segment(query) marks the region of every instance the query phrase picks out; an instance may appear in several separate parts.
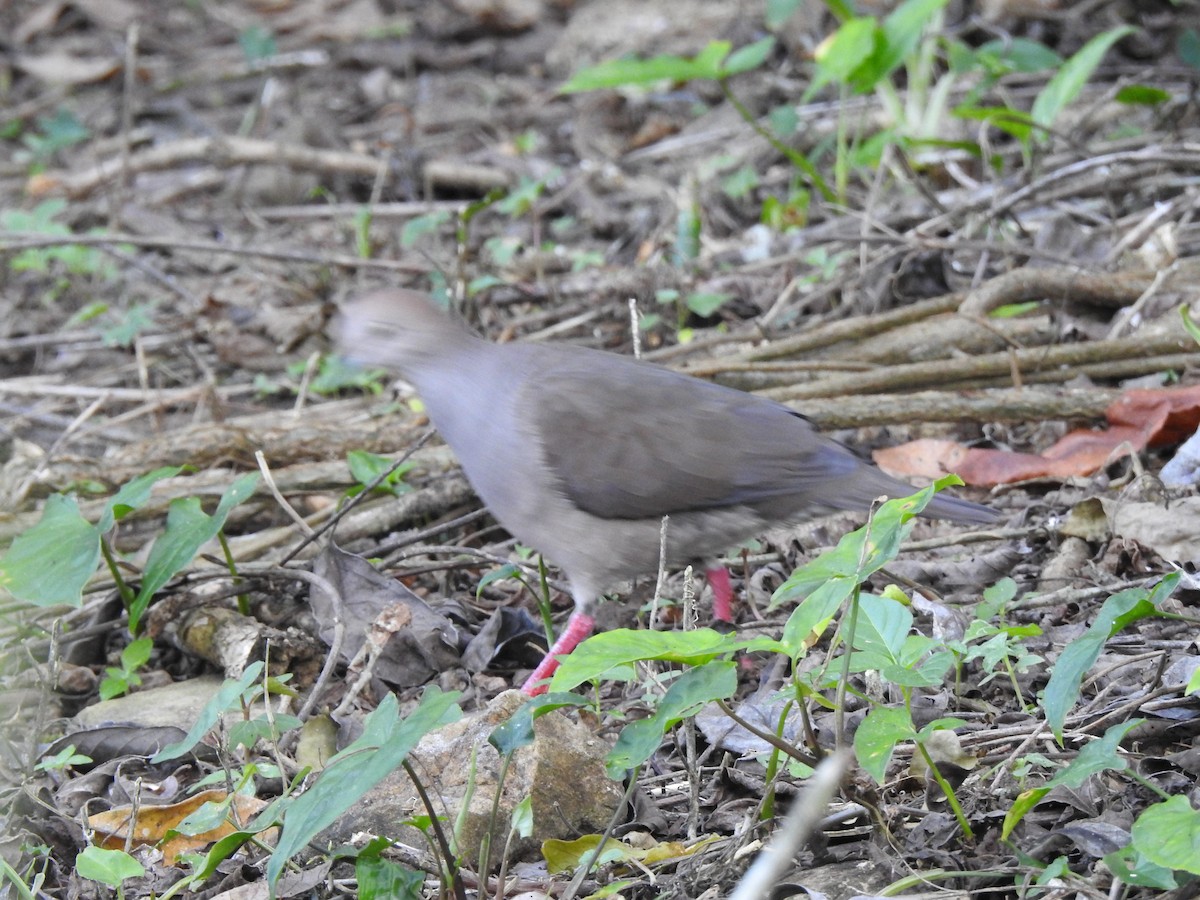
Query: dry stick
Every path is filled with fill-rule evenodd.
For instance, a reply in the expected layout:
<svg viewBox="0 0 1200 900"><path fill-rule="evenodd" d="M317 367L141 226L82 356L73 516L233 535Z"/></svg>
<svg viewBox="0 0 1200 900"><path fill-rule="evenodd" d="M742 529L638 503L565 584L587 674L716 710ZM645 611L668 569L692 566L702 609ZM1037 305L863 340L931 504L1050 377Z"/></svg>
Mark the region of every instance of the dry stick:
<svg viewBox="0 0 1200 900"><path fill-rule="evenodd" d="M186 163L201 162L220 167L230 167L248 164L284 165L297 170L324 173L338 173L369 177L375 176L380 158L371 155L319 149L292 144L242 137L219 136L208 138L191 138L153 147L124 158L118 156L81 173L50 172L43 176L45 183L72 198L81 198L125 173L129 176L145 172L167 170Z"/></svg>
<svg viewBox="0 0 1200 900"><path fill-rule="evenodd" d="M717 699L717 704L724 714L736 724L750 733L768 743L789 757L806 765L813 766L817 765L820 760L816 757L798 748L780 737L773 732L759 727L742 717L731 708L725 700Z"/></svg>
<svg viewBox="0 0 1200 900"><path fill-rule="evenodd" d="M1102 269L1107 270L1114 266L1129 253L1132 248L1139 248L1148 241L1164 220L1171 219L1192 208L1197 201L1197 192L1192 188L1188 188L1168 202L1152 207L1137 225L1127 230L1122 236L1109 250L1100 262Z"/></svg>
<svg viewBox="0 0 1200 900"><path fill-rule="evenodd" d="M992 279L971 292L957 310L962 314L975 317L982 317L1004 305L1034 300L1066 300L1089 303L1115 309L1125 307L1135 300L1154 283L1156 274L1152 272L1126 272L1094 274L1073 268L1043 269L1021 268Z"/></svg>
<svg viewBox="0 0 1200 900"><path fill-rule="evenodd" d="M1158 292L1161 287L1172 275L1177 268L1177 263L1173 263L1170 267L1156 272L1152 282L1135 301L1131 306L1120 309L1106 337L1110 339L1117 339L1142 312L1147 304Z"/></svg>
<svg viewBox="0 0 1200 900"><path fill-rule="evenodd" d="M29 492L49 466L50 462L70 437L106 403L106 397L97 397L62 431L34 469L23 479L11 497L12 509L16 509L25 499Z"/></svg>
<svg viewBox="0 0 1200 900"><path fill-rule="evenodd" d="M277 206L255 207L254 214L265 220L298 220L350 218L361 213L362 207L361 203L333 203L316 206ZM370 212L373 220L393 218L411 218L439 211L453 212L461 208L463 201L420 201L377 203L371 206Z"/></svg>
<svg viewBox="0 0 1200 900"><path fill-rule="evenodd" d="M787 868L792 865L796 853L821 822L849 764L849 752L842 750L828 757L820 763L807 783L804 793L789 812L782 825L775 833L768 845L742 877L730 900L760 900L771 895Z"/></svg>
<svg viewBox="0 0 1200 900"><path fill-rule="evenodd" d="M701 378L711 378L716 375L753 373L758 374L786 374L870 371L878 367L870 362L836 359L822 359L809 361L793 360L782 362L751 362L729 361L719 359L697 365L689 366L681 370L691 376Z"/></svg>
<svg viewBox="0 0 1200 900"><path fill-rule="evenodd" d="M367 269L414 274L428 274L430 266L409 262L364 258L335 254L330 255L315 253L311 250L295 251L266 248L240 247L205 241L187 241L130 234L74 235L67 237L4 237L11 232L0 231L0 254L19 252L23 250L63 246L103 246L127 244L148 249L158 249L259 258L313 265L329 265L352 269Z"/></svg>
<svg viewBox="0 0 1200 900"><path fill-rule="evenodd" d="M373 678L375 669L382 658L382 654L390 638L397 632L411 625L412 614L409 608L401 606L390 617L390 627L382 630L376 627L381 623L379 617L367 628L363 643L357 653L347 664L347 676L357 672L357 677L347 689L341 700L329 716L335 721L339 721L350 712L359 696Z"/></svg>
<svg viewBox="0 0 1200 900"><path fill-rule="evenodd" d="M817 383L796 385L765 391L762 395L781 402L816 397L833 397L870 391L899 391L935 385L943 386L980 378L1011 378L1011 365L1016 364L1023 374L1117 360L1144 359L1148 356L1189 351L1195 343L1180 329L1172 332L1140 335L1129 339L1096 341L1084 344L1064 345L988 354L967 359L941 360L894 366L885 371L832 376ZM1199 351L1185 354L1185 358L1200 362Z"/></svg>
<svg viewBox="0 0 1200 900"><path fill-rule="evenodd" d="M656 582L653 595L649 620L652 628L659 623L659 605L667 573L666 559L667 553L667 540L670 515L663 515L660 525L660 546Z"/></svg>
<svg viewBox="0 0 1200 900"><path fill-rule="evenodd" d="M424 529L414 531L387 543L375 545L372 555L382 558L406 547L421 543L444 531L449 531L486 517L488 513L485 507L479 507L469 512L442 522L436 523Z"/></svg>
<svg viewBox="0 0 1200 900"><path fill-rule="evenodd" d="M413 454L424 446L432 437L432 430L427 428L417 441L410 446L400 458L370 481L358 494L351 498L327 521L318 530L309 529L304 540L290 551L281 562L289 562L307 546L327 531L335 527L345 518L348 513L370 496L374 489L385 482L388 477L405 463ZM261 451L256 451L257 458Z"/></svg>
<svg viewBox="0 0 1200 900"><path fill-rule="evenodd" d="M146 398L147 390L140 388L106 387L94 387L54 384L40 382L35 379L8 379L0 381L0 394L9 394L18 396L80 398L102 398L106 400L143 402ZM159 404L190 403L205 391L210 390L208 386L172 389L155 389ZM221 386L216 392L225 400L254 393L257 389L253 384Z"/></svg>
<svg viewBox="0 0 1200 900"><path fill-rule="evenodd" d="M256 450L254 456L261 474L268 489L278 504L288 516L305 535L311 537L314 532L310 525L283 496L278 487L268 464L262 451Z"/></svg>
<svg viewBox="0 0 1200 900"><path fill-rule="evenodd" d="M307 721L341 657L342 646L345 636L345 619L341 594L330 581L309 571L292 568L272 567L271 571L281 573L286 577L295 578L305 581L327 595L331 604L334 629L328 652L321 671L297 717L302 721ZM257 569L248 573L243 569L242 574L258 574Z"/></svg>
<svg viewBox="0 0 1200 900"><path fill-rule="evenodd" d="M1200 350L1191 352L1162 354L1069 366L1052 371L1038 371L1020 375L1022 382L1027 385L1042 384L1058 384L1082 376L1091 379L1119 379L1149 375L1188 368L1200 362ZM990 389L1011 384L1015 376L1011 373L1007 376L966 380L955 383L952 387L956 390L977 390Z"/></svg>
<svg viewBox="0 0 1200 900"><path fill-rule="evenodd" d="M956 311L979 318L999 306L1049 296L1068 297L1073 300L1113 307L1127 306L1153 282L1153 273L1126 273L1098 276L1083 272L1073 266L1056 269L1020 269L993 279L970 293L958 292L913 303L897 309L830 323L800 334L759 347L731 359L735 361L760 361L799 355L840 343L877 335L942 314Z"/></svg>
<svg viewBox="0 0 1200 900"><path fill-rule="evenodd" d="M949 294L868 316L828 323L815 329L756 348L732 359L744 361L763 361L802 354L838 343L876 335L900 326L924 320L932 316L956 311L964 298L965 294Z"/></svg>
<svg viewBox="0 0 1200 900"><path fill-rule="evenodd" d="M119 193L113 208L119 211L124 205L124 196L132 181L129 166L132 150L132 136L134 112L134 94L137 82L140 23L134 21L127 27L122 96L120 146Z"/></svg>
<svg viewBox="0 0 1200 900"><path fill-rule="evenodd" d="M1010 194L991 210L993 216L1001 216L1026 199L1036 198L1044 202L1047 189L1075 177L1099 171L1101 177L1097 179L1097 188L1111 189L1113 182L1112 169L1118 166L1147 167L1157 170L1162 166L1200 168L1200 143L1180 143L1168 149L1156 146L1134 151L1125 151L1095 156L1069 164L1051 172L1034 182Z"/></svg>

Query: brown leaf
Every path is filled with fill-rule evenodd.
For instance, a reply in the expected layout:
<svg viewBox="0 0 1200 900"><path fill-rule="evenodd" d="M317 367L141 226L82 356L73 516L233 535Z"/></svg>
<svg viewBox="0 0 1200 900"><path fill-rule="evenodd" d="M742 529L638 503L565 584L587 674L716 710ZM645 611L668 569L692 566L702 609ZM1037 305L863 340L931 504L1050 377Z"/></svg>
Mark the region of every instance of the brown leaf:
<svg viewBox="0 0 1200 900"><path fill-rule="evenodd" d="M202 792L177 803L160 806L141 805L134 820L134 807L129 805L114 808L88 817L89 826L96 831L96 845L106 849L125 849L127 842L133 846L159 844L170 831L178 829L181 822L207 802L223 802L229 794L221 789ZM166 865L173 865L179 854L201 849L238 830L239 826L228 820L204 833L193 835L177 834L161 847ZM232 801L232 816L237 822L246 823L268 804L258 798L237 794Z"/></svg>
<svg viewBox="0 0 1200 900"><path fill-rule="evenodd" d="M1071 432L1040 454L1013 453L985 448L967 448L953 441L921 440L875 452L874 459L879 466L896 475L936 478L949 472L957 473L967 484L986 486L1045 477L1066 478L1090 475L1128 451L1135 453L1149 447L1177 443L1194 433L1200 423L1200 385L1186 388L1131 390L1122 394L1106 411L1107 429L1078 430Z"/></svg>

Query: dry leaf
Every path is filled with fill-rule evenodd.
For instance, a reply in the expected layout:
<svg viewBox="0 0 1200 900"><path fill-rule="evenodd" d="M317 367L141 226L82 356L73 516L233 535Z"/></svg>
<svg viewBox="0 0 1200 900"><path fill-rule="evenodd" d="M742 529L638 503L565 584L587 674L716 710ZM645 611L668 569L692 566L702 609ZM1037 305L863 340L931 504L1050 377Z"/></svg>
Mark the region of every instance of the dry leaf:
<svg viewBox="0 0 1200 900"><path fill-rule="evenodd" d="M882 469L899 476L921 476L935 478L950 472L956 473L968 484L986 486L1045 477L1066 478L1090 475L1123 454L1180 442L1195 432L1200 422L1200 385L1186 388L1131 390L1122 394L1106 411L1107 429L1075 430L1040 454L1011 453L997 450L965 447L952 441L922 440L875 452L874 459Z"/></svg>
<svg viewBox="0 0 1200 900"><path fill-rule="evenodd" d="M115 57L83 58L73 54L53 52L39 55L18 55L14 61L15 67L48 84L72 85L92 83L102 81L117 73L121 67L121 60Z"/></svg>
<svg viewBox="0 0 1200 900"><path fill-rule="evenodd" d="M207 802L223 802L228 796L227 792L219 790L208 790L180 802L161 806L140 805L137 809L137 820L133 822L134 806L125 805L89 816L88 824L96 832L96 845L106 849L125 849L128 842L131 846L156 845L163 841L168 832L178 828L181 822ZM165 864L173 865L179 854L201 849L239 829L227 819L219 826L201 834L193 835L177 834L161 847ZM247 823L268 804L257 798L239 794L232 799L232 815L238 822Z"/></svg>

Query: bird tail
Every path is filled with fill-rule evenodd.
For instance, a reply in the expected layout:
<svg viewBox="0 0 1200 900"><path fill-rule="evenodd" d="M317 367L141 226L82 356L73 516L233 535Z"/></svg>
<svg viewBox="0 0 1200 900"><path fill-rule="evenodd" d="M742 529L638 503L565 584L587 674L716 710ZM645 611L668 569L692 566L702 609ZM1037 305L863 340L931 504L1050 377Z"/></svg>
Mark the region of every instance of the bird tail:
<svg viewBox="0 0 1200 900"><path fill-rule="evenodd" d="M944 519L965 524L991 524L1001 517L1000 513L988 507L942 493L933 497L921 514L927 517Z"/></svg>

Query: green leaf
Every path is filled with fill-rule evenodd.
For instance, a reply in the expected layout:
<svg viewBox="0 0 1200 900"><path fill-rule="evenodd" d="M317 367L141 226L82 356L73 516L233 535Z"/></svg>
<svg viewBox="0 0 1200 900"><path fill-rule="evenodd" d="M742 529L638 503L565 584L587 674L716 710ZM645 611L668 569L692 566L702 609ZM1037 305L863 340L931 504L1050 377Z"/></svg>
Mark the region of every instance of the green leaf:
<svg viewBox="0 0 1200 900"><path fill-rule="evenodd" d="M691 59L677 56L665 55L645 60L620 59L607 61L581 70L559 89L561 93L574 93L602 89L636 86L650 86L662 81L682 83L696 79L715 79L721 75L721 63L729 53L732 44L724 41L711 42L699 55Z"/></svg>
<svg viewBox="0 0 1200 900"><path fill-rule="evenodd" d="M859 615L854 636L854 649L862 651L875 651L887 655L891 661L902 662L904 645L912 627L913 616L909 609L896 601L864 593L859 597Z"/></svg>
<svg viewBox="0 0 1200 900"><path fill-rule="evenodd" d="M141 863L122 850L109 850L89 845L75 858L75 873L82 878L103 883L117 889L126 879L141 877L146 873Z"/></svg>
<svg viewBox="0 0 1200 900"><path fill-rule="evenodd" d="M976 614L982 619L989 619L1000 610L1016 596L1017 588L1015 580L1010 577L1005 576L992 585L983 590L983 600L987 605L986 614L977 607Z"/></svg>
<svg viewBox="0 0 1200 900"><path fill-rule="evenodd" d="M44 758L35 765L35 770L47 772L64 770L69 767L80 765L93 761L91 757L76 752L75 744L71 744L55 754Z"/></svg>
<svg viewBox="0 0 1200 900"><path fill-rule="evenodd" d="M56 152L87 140L90 136L90 132L70 110L60 107L53 116L38 116L37 124L41 134L23 136L23 142L30 149L35 160L44 161L53 156Z"/></svg>
<svg viewBox="0 0 1200 900"><path fill-rule="evenodd" d="M532 834L534 823L532 807L532 796L526 796L514 807L511 819L511 830L522 838L527 838Z"/></svg>
<svg viewBox="0 0 1200 900"><path fill-rule="evenodd" d="M153 649L153 640L147 636L133 641L121 652L121 666L128 671L135 670L148 662Z"/></svg>
<svg viewBox="0 0 1200 900"><path fill-rule="evenodd" d="M804 655L813 635L823 632L825 625L852 594L858 583L854 578L838 575L823 582L809 592L789 617L784 629L781 641L791 659L798 659ZM786 584L776 591L772 601L772 607L780 594ZM808 574L813 571L811 563L802 570ZM800 569L793 577L800 573Z"/></svg>
<svg viewBox="0 0 1200 900"><path fill-rule="evenodd" d="M101 533L107 532L114 522L122 520L130 513L144 505L150 496L153 485L161 480L178 475L185 467L177 466L160 468L134 479L122 486L114 496L110 499L103 512L97 526Z"/></svg>
<svg viewBox="0 0 1200 900"><path fill-rule="evenodd" d="M611 669L642 660L659 660L691 665L699 665L747 646L747 642L732 635L723 635L711 629L702 628L684 632L656 632L641 630L617 629L592 636L564 658L550 685L552 691L568 690L584 682L597 680Z"/></svg>
<svg viewBox="0 0 1200 900"><path fill-rule="evenodd" d="M743 166L722 180L721 189L725 194L733 199L742 199L749 195L759 184L759 179L757 174L751 166Z"/></svg>
<svg viewBox="0 0 1200 900"><path fill-rule="evenodd" d="M376 368L364 368L349 363L337 356L327 356L321 359L317 374L311 381L309 388L313 393L323 396L328 396L349 388L360 389L369 393L379 393L381 389L379 381L387 376L383 369ZM302 374L305 364L301 362L294 374Z"/></svg>
<svg viewBox="0 0 1200 900"><path fill-rule="evenodd" d="M1052 128L1062 110L1076 99L1112 45L1135 30L1128 26L1121 26L1102 33L1092 38L1058 70L1039 94L1032 107L1031 116L1034 123L1045 128Z"/></svg>
<svg viewBox="0 0 1200 900"><path fill-rule="evenodd" d="M521 571L520 567L513 563L508 563L487 573L481 577L477 586L476 595L477 599L479 599L484 589L491 584L503 580L514 577L519 577Z"/></svg>
<svg viewBox="0 0 1200 900"><path fill-rule="evenodd" d="M708 292L699 292L688 295L685 302L688 309L701 318L707 318L715 314L730 298L728 294Z"/></svg>
<svg viewBox="0 0 1200 900"><path fill-rule="evenodd" d="M867 525L842 537L837 547L796 570L789 579L775 591L769 608L801 598L801 604L794 610L785 626L781 644L794 660L804 654L813 634L818 632L863 581L896 557L901 543L912 529L912 520L930 501L937 490L962 481L955 476L948 476L909 497L889 500L878 508Z"/></svg>
<svg viewBox="0 0 1200 900"><path fill-rule="evenodd" d="M768 29L777 30L800 8L805 0L767 0L765 16L765 23Z"/></svg>
<svg viewBox="0 0 1200 900"><path fill-rule="evenodd" d="M267 29L259 25L252 25L239 33L237 39L246 61L252 63L260 62L277 54L277 45L274 35Z"/></svg>
<svg viewBox="0 0 1200 900"><path fill-rule="evenodd" d="M101 331L102 342L108 347L131 348L137 337L155 327L155 322L152 315L156 304L152 302L136 304L120 312L119 317Z"/></svg>
<svg viewBox="0 0 1200 900"><path fill-rule="evenodd" d="M234 747L242 746L250 749L260 740L276 740L287 731L301 727L302 723L296 716L276 712L270 719L265 716L257 717L251 720L238 722L228 728L228 743Z"/></svg>
<svg viewBox="0 0 1200 900"><path fill-rule="evenodd" d="M723 63L729 55L732 44L727 41L711 41L693 60L693 64L696 68L699 78L716 79L723 76Z"/></svg>
<svg viewBox="0 0 1200 900"><path fill-rule="evenodd" d="M574 694L563 692L552 692L531 698L515 711L509 719L498 726L489 734L488 741L501 755L506 755L532 743L534 739L533 722L546 713L563 707L579 707L588 705L585 699Z"/></svg>
<svg viewBox="0 0 1200 900"><path fill-rule="evenodd" d="M1187 28L1179 33L1176 43L1176 51L1182 62L1191 68L1200 70L1200 36L1194 28Z"/></svg>
<svg viewBox="0 0 1200 900"><path fill-rule="evenodd" d="M83 589L99 563L101 531L82 516L75 499L56 494L48 497L39 522L16 538L0 562L0 585L19 599L39 606L68 605L81 606Z"/></svg>
<svg viewBox="0 0 1200 900"><path fill-rule="evenodd" d="M790 104L783 104L773 108L768 114L767 121L771 128L780 138L787 139L796 134L800 124L799 114L795 106Z"/></svg>
<svg viewBox="0 0 1200 900"><path fill-rule="evenodd" d="M236 796L236 792L225 795L220 801L207 801L189 814L170 831L178 834L194 836L214 830L226 822L229 818L230 809Z"/></svg>
<svg viewBox="0 0 1200 900"><path fill-rule="evenodd" d="M239 702L244 693L255 683L263 671L264 665L263 661L257 661L249 665L238 680L227 679L219 690L206 704L187 734L181 741L163 748L150 759L153 764L177 758L193 749L235 703Z"/></svg>
<svg viewBox="0 0 1200 900"><path fill-rule="evenodd" d="M500 199L496 203L496 209L503 214L515 217L523 215L531 209L536 201L542 194L549 183L558 179L561 175L561 170L556 168L542 178L536 179L525 177L520 178L518 184L510 190Z"/></svg>
<svg viewBox="0 0 1200 900"><path fill-rule="evenodd" d="M740 48L729 55L723 67L723 75L730 76L755 69L764 63L775 47L776 39L771 35L758 41Z"/></svg>
<svg viewBox="0 0 1200 900"><path fill-rule="evenodd" d="M1200 327L1192 318L1189 304L1184 303L1180 308L1180 311L1184 327L1187 332L1197 344L1200 344Z"/></svg>
<svg viewBox="0 0 1200 900"><path fill-rule="evenodd" d="M1011 135L1019 141L1024 142L1028 140L1033 130L1033 120L1031 116L1021 111L1005 107L988 107L960 106L954 110L954 115L964 119L984 121Z"/></svg>
<svg viewBox="0 0 1200 900"><path fill-rule="evenodd" d="M420 900L424 895L423 891L425 876L424 872L413 870L377 855L360 854L355 863L355 872L357 883L357 900Z"/></svg>
<svg viewBox="0 0 1200 900"><path fill-rule="evenodd" d="M1108 639L1132 622L1158 613L1158 606L1174 592L1180 580L1178 573L1170 573L1151 588L1131 588L1113 595L1104 603L1095 620L1084 635L1068 644L1063 650L1054 666L1043 696L1043 707L1047 721L1057 741L1061 744L1063 727L1067 714L1077 699L1082 680L1099 655Z"/></svg>
<svg viewBox="0 0 1200 900"><path fill-rule="evenodd" d="M1058 772L1045 786L1049 789L1060 786L1078 790L1087 778L1104 771L1123 771L1128 768L1128 761L1118 753L1121 740L1135 727L1143 723L1143 719L1133 719L1109 727L1101 739L1086 743L1068 766Z"/></svg>
<svg viewBox="0 0 1200 900"><path fill-rule="evenodd" d="M1185 693L1188 694L1197 693L1200 689L1200 667L1197 667L1192 673L1185 688Z"/></svg>
<svg viewBox="0 0 1200 900"><path fill-rule="evenodd" d="M1029 811L1033 809L1049 792L1049 787L1041 787L1021 792L1006 812L1002 826L1001 839L1006 840L1014 829Z"/></svg>
<svg viewBox="0 0 1200 900"><path fill-rule="evenodd" d="M870 710L854 734L853 744L858 761L865 771L881 785L884 781L886 770L897 744L903 741L916 739L916 732L908 711L901 707L875 707Z"/></svg>
<svg viewBox="0 0 1200 900"><path fill-rule="evenodd" d="M698 207L692 206L685 206L677 213L675 240L673 247L672 264L681 268L694 261L699 257L702 223Z"/></svg>
<svg viewBox="0 0 1200 900"><path fill-rule="evenodd" d="M720 661L690 668L674 680L659 703L653 717L631 723L622 730L615 745L606 758L606 768L611 778L621 779L629 772L638 768L656 752L667 731L688 716L693 715L710 702L731 697L737 688L737 664L732 661Z"/></svg>
<svg viewBox="0 0 1200 900"><path fill-rule="evenodd" d="M189 882L191 886L197 887L217 871L218 867L247 843L257 837L254 831L237 831L224 836L211 846L205 854L196 856L191 868L192 874Z"/></svg>
<svg viewBox="0 0 1200 900"><path fill-rule="evenodd" d="M387 457L360 450L347 452L347 464L351 474L362 488L389 471L386 479L375 487L376 491L397 496L410 492L413 488L403 482L404 476L415 467L416 463L410 460L396 467L396 461Z"/></svg>
<svg viewBox="0 0 1200 900"><path fill-rule="evenodd" d="M260 477L257 472L248 472L237 478L222 497L213 515L208 517L201 507L199 497L177 498L169 505L166 527L154 542L148 557L141 588L129 611L129 628L131 633L136 633L142 615L156 592L191 562L200 548L217 535L234 507L253 494Z"/></svg>
<svg viewBox="0 0 1200 900"><path fill-rule="evenodd" d="M274 885L286 863L315 837L399 766L425 734L460 717L462 712L455 704L458 692L443 693L434 686L426 689L418 706L404 720L399 717L397 700L393 694L386 694L376 709L366 718L362 735L332 758L311 787L293 801L286 811L281 836L267 866L268 884Z"/></svg>
<svg viewBox="0 0 1200 900"><path fill-rule="evenodd" d="M950 485L963 483L955 476L948 476L909 497L888 500L879 507L868 524L842 537L836 547L796 570L788 580L774 592L770 607L806 596L832 580L849 578L859 583L896 557L900 544L912 529L912 519L928 505L937 490Z"/></svg>
<svg viewBox="0 0 1200 900"><path fill-rule="evenodd" d="M1029 74L1058 68L1062 62L1061 56L1041 43L1024 38L1017 38L1010 40L993 40L980 45L976 50L977 64L982 64L994 70L998 75L1013 72ZM992 61L992 65L987 65L987 61Z"/></svg>
<svg viewBox="0 0 1200 900"><path fill-rule="evenodd" d="M436 234L441 227L450 219L450 212L446 210L437 210L408 220L401 230L400 239L401 247L407 249L415 245L420 238L429 234Z"/></svg>
<svg viewBox="0 0 1200 900"><path fill-rule="evenodd" d="M870 72L865 73L871 88L880 80L893 72L912 55L925 30L930 24L933 17L944 8L948 0L907 0L886 17L882 27L883 43Z"/></svg>
<svg viewBox="0 0 1200 900"><path fill-rule="evenodd" d="M1169 101L1172 95L1167 91L1160 88L1144 85L1127 85L1118 91L1115 99L1122 104L1155 106Z"/></svg>
<svg viewBox="0 0 1200 900"><path fill-rule="evenodd" d="M860 17L848 21L841 25L831 38L824 42L816 51L816 70L812 83L804 96L809 96L825 85L831 83L849 85L855 72L869 60L876 50L877 42L882 41L882 33L874 19L866 17ZM870 86L862 88L855 82L855 90L869 90Z"/></svg>
<svg viewBox="0 0 1200 900"><path fill-rule="evenodd" d="M1193 809L1187 797L1181 794L1146 809L1133 824L1131 832L1134 846L1150 861L1167 869L1178 870L1200 875L1200 811Z"/></svg>
<svg viewBox="0 0 1200 900"><path fill-rule="evenodd" d="M1130 844L1103 857L1104 862L1112 872L1115 877L1126 884L1137 887L1156 888L1162 890L1175 890L1179 885L1171 870L1149 861L1134 845Z"/></svg>
<svg viewBox="0 0 1200 900"><path fill-rule="evenodd" d="M1018 303L1006 304L990 311L988 315L992 318L1002 319L1015 318L1038 309L1041 305L1041 301L1029 301Z"/></svg>

